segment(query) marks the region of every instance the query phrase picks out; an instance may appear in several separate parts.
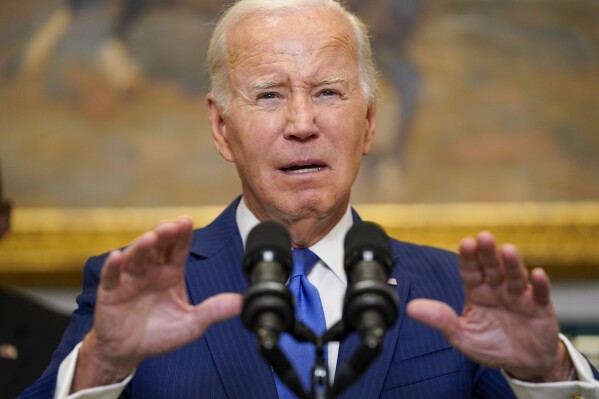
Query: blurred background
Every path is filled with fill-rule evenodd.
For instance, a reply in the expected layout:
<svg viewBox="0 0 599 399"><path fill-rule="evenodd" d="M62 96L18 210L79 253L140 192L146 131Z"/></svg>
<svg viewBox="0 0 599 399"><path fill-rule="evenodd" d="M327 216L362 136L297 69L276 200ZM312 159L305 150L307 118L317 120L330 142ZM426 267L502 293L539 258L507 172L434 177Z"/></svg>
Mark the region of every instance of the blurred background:
<svg viewBox="0 0 599 399"><path fill-rule="evenodd" d="M599 3L587 0L522 0L485 1L463 0L381 0L365 2L356 0L348 2L371 26L377 63L382 70L377 137L372 155L367 158L353 198L357 202L571 201L599 199L599 135L595 134L599 123L599 43L597 22ZM0 151L6 185L19 206L126 206L224 204L239 192L235 170L218 156L210 140L203 98L209 86L204 55L215 17L226 1L172 0L25 0L0 4Z"/></svg>
<svg viewBox="0 0 599 399"><path fill-rule="evenodd" d="M498 232L501 239L515 242L524 250L530 265L548 266L554 282L555 304L564 331L580 337L584 352L599 360L599 297L599 45L599 2L591 0L372 0L347 2L370 25L375 53L381 73L377 134L373 153L366 158L353 193L353 202L401 239L455 248L460 237L482 227ZM84 258L126 244L137 232L183 212L195 215L197 225L205 223L241 191L234 168L220 159L211 142L204 103L208 82L205 54L215 17L227 1L187 0L22 0L0 3L0 155L4 192L15 204L12 232L0 242L0 284L11 286L66 314L74 308Z"/></svg>

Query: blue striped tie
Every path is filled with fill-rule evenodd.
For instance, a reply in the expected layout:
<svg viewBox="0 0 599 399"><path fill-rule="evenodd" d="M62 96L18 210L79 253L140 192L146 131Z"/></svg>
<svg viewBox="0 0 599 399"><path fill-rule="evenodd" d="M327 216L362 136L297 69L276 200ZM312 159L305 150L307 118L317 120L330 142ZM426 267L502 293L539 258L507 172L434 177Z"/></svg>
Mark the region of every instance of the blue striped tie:
<svg viewBox="0 0 599 399"><path fill-rule="evenodd" d="M292 250L293 262L293 271L288 284L289 289L296 301L295 317L302 322L318 335L322 335L326 330L326 326L323 308L318 291L315 286L310 283L306 277L312 268L319 260L318 256L308 249L304 248ZM301 343L294 340L288 333L281 335L279 345L297 371L305 389L309 390L311 383L311 375L315 360L315 346L311 343ZM275 379L279 398L284 399L297 398L275 374Z"/></svg>

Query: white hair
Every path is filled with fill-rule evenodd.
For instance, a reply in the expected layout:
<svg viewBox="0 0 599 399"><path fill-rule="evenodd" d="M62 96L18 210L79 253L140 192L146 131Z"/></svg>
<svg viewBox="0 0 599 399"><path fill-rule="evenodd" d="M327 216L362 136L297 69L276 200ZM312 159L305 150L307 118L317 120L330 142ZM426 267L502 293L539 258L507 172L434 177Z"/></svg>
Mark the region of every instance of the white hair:
<svg viewBox="0 0 599 399"><path fill-rule="evenodd" d="M211 88L217 105L226 113L228 108L229 86L227 71L228 43L228 35L237 22L247 15L256 12L273 12L289 10L295 10L306 7L320 7L329 8L339 11L348 21L352 27L357 53L358 63L359 85L369 106L375 101L376 91L376 85L378 73L372 58L372 52L367 28L361 20L345 8L338 2L334 0L239 0L228 9L220 18L211 37L208 50L208 64L211 82Z"/></svg>

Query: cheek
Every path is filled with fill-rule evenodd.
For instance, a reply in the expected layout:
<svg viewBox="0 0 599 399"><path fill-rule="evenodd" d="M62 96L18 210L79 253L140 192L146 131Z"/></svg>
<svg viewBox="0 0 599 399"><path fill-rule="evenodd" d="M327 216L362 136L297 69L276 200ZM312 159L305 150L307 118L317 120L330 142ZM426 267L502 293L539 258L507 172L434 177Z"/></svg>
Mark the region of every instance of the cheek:
<svg viewBox="0 0 599 399"><path fill-rule="evenodd" d="M249 112L244 112L238 119L236 129L240 134L240 139L247 141L263 141L266 139L273 140L273 138L282 133L284 129L284 117L282 117L281 112L275 111L254 110Z"/></svg>
<svg viewBox="0 0 599 399"><path fill-rule="evenodd" d="M231 146L239 167L246 169L252 167L256 173L259 173L259 166L267 161L272 153L277 141L277 136L280 131L277 123L276 118L268 118L260 117L260 112L256 112L243 117L239 118L233 133L230 138Z"/></svg>
<svg viewBox="0 0 599 399"><path fill-rule="evenodd" d="M365 124L363 120L359 120L355 118L349 118L345 115L335 119L342 122L336 122L333 127L335 146L338 151L353 159L361 157L366 149L364 145L365 131Z"/></svg>
<svg viewBox="0 0 599 399"><path fill-rule="evenodd" d="M278 136L283 137L283 133L285 129L285 118L282 114L282 111L270 111L272 112L265 113L255 122L256 132L257 136L269 140L266 144L273 144L275 140Z"/></svg>

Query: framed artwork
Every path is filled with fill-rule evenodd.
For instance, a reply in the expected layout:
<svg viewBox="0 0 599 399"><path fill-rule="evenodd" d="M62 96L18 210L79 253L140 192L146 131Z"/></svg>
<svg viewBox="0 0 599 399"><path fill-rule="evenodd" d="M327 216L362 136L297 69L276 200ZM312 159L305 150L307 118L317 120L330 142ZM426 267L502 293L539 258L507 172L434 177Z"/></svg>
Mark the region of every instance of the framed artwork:
<svg viewBox="0 0 599 399"><path fill-rule="evenodd" d="M548 266L553 277L599 278L599 253L596 246L599 228L599 89L599 39L596 34L599 6L597 2L574 0L480 2L475 0L362 0L345 2L370 26L375 57L380 69L377 133L373 150L365 159L352 195L357 208L401 239L456 249L460 236L474 234L481 227L497 232L500 239L517 243L531 264ZM235 168L220 158L211 141L203 99L210 86L204 58L216 17L228 0L90 0L25 0L0 3L0 156L5 191L16 203L12 234L0 242L0 278L15 281L37 275L40 281L77 279L85 257L123 245L142 230L182 212L194 215L198 225L204 224L241 192Z"/></svg>

